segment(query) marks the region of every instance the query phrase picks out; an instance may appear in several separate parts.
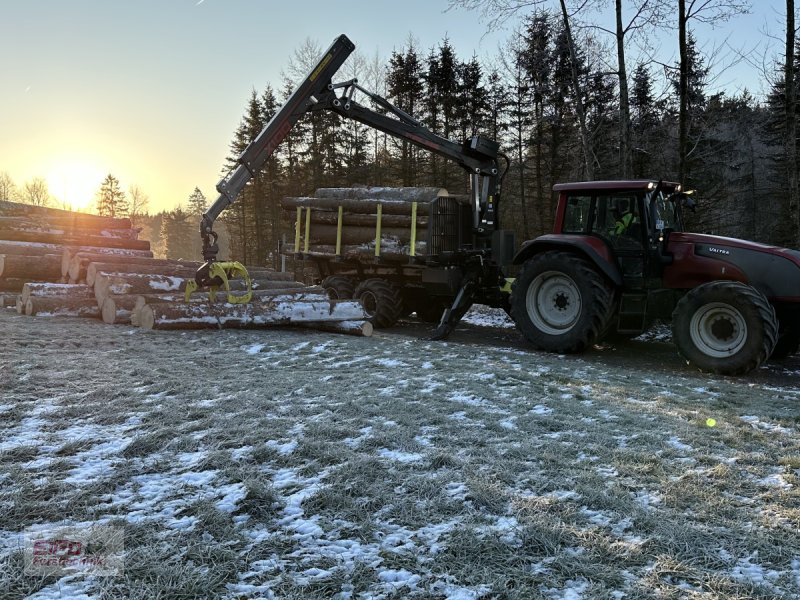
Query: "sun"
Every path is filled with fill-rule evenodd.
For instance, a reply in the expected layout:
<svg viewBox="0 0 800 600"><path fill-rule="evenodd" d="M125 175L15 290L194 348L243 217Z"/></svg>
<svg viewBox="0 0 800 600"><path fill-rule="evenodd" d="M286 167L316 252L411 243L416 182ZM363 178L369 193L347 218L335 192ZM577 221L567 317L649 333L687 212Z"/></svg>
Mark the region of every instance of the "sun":
<svg viewBox="0 0 800 600"><path fill-rule="evenodd" d="M94 205L96 194L107 174L103 169L89 160L77 158L69 158L56 161L46 176L50 193L56 200L59 205L64 205L76 210L90 210Z"/></svg>

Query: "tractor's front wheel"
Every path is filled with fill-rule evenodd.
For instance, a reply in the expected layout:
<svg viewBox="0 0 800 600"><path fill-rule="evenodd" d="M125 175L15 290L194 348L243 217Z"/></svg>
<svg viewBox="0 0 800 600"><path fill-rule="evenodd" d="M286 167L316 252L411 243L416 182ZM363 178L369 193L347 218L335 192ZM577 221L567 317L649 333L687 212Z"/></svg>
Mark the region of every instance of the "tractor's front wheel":
<svg viewBox="0 0 800 600"><path fill-rule="evenodd" d="M680 354L690 363L703 371L727 375L738 375L746 373L760 366L770 357L775 347L778 334L778 322L773 308L765 296L751 286L735 281L715 281L698 286L687 293L678 303L673 313L673 338Z"/></svg>
<svg viewBox="0 0 800 600"><path fill-rule="evenodd" d="M568 252L550 251L536 256L525 263L521 275L514 280L511 298L511 314L517 326L527 340L538 349L562 353L573 353L580 352L597 342L608 328L613 312L614 291L610 283L586 260Z"/></svg>

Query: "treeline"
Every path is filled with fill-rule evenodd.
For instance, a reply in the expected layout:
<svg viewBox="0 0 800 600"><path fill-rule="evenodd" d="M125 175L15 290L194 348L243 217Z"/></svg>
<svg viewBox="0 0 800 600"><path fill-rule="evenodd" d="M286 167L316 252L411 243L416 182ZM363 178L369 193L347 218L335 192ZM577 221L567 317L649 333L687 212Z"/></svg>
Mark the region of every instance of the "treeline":
<svg viewBox="0 0 800 600"><path fill-rule="evenodd" d="M684 186L697 190L698 211L689 215L690 229L796 246L798 231L791 225L784 146L785 94L779 76L768 98L760 101L745 91L736 95L710 91L711 70L689 30L683 61L686 78L682 84L680 64L668 69L645 63L632 65L628 81L629 130L622 129L619 78L608 70L601 46L587 36L573 37L560 17L542 10L526 17L495 60L461 59L447 37L434 48L423 52L412 39L392 54L385 66L356 55L344 66L340 79L358 77L360 82L444 137L459 141L477 133L498 140L512 163L503 184L502 227L515 229L519 239L528 239L551 230L554 206L552 185L561 181L631 177L677 180L682 170ZM222 219L227 224L234 258L251 263L274 263L279 239L292 231L280 221L279 198L311 194L318 187L359 185L441 186L453 193L467 192L468 177L452 163L354 122L345 121L325 111L305 115ZM228 168L270 119L293 89L292 78L286 75L279 91L269 84L261 94L253 91L232 143ZM289 70L298 81L321 52L309 42L296 53ZM685 96L685 125L680 126L680 98ZM679 135L685 127L685 154L681 155Z"/></svg>

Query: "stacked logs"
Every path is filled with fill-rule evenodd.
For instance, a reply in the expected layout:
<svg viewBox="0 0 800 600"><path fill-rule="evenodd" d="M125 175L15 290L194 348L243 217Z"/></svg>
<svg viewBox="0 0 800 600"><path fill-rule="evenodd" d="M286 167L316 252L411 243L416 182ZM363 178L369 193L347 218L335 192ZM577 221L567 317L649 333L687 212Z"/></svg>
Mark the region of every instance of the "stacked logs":
<svg viewBox="0 0 800 600"><path fill-rule="evenodd" d="M0 201L0 306L15 305L25 282L64 282L62 269L63 257L66 252L89 251L103 255L152 257L149 242L138 239L138 229L133 228L130 219L111 218L57 209Z"/></svg>
<svg viewBox="0 0 800 600"><path fill-rule="evenodd" d="M296 233L294 242L283 247L286 254L300 253L312 255L317 254L329 255L336 253L337 237L340 245L339 254L346 257L375 256L376 240L380 242L380 256L386 259L397 258L409 258L413 223L415 227L415 255L425 254L428 223L431 203L440 196L448 196L447 191L441 188L404 188L364 187L360 188L318 188L312 197L288 197L281 200L283 219ZM340 235L338 229L340 213L342 226Z"/></svg>

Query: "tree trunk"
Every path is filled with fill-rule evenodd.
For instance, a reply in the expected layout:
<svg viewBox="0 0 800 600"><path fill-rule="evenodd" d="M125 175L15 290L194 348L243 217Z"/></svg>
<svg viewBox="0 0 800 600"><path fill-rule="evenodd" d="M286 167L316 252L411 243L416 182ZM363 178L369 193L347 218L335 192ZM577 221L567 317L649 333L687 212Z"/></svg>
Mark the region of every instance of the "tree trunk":
<svg viewBox="0 0 800 600"><path fill-rule="evenodd" d="M689 58L687 50L687 20L685 0L678 0L678 21L679 43L679 95L678 144L679 163L678 174L678 182L686 186L687 168L686 160L688 149L688 80Z"/></svg>
<svg viewBox="0 0 800 600"><path fill-rule="evenodd" d="M84 299L93 299L94 295L92 289L86 285L61 284L51 283L29 283L24 284L21 293L21 299L25 302L32 297L48 297L61 298Z"/></svg>
<svg viewBox="0 0 800 600"><path fill-rule="evenodd" d="M23 287L28 280L23 278L0 278L0 292L7 292L20 293Z"/></svg>
<svg viewBox="0 0 800 600"><path fill-rule="evenodd" d="M320 301L316 302L296 301L237 305L181 304L147 304L139 312L140 326L146 329L207 329L248 327L255 328L268 326L294 324L304 322L349 321L365 319L364 309L358 301Z"/></svg>
<svg viewBox="0 0 800 600"><path fill-rule="evenodd" d="M630 179L632 172L632 151L629 95L625 56L625 32L623 28L622 11L622 0L616 0L616 35L619 81L620 105L620 174L623 179Z"/></svg>
<svg viewBox="0 0 800 600"><path fill-rule="evenodd" d="M100 310L94 299L38 296L31 296L25 303L25 314L29 316L61 316L98 318L100 315Z"/></svg>
<svg viewBox="0 0 800 600"><path fill-rule="evenodd" d="M798 184L797 140L797 105L796 90L795 47L796 41L794 0L786 0L787 23L786 28L785 86L786 99L785 104L786 130L785 144L788 180L788 188L787 192L790 216L790 222L794 247L800 247L800 191Z"/></svg>
<svg viewBox="0 0 800 600"><path fill-rule="evenodd" d="M58 244L28 243L24 242L0 240L0 254L7 255L15 255L38 256L49 254L61 254L65 246Z"/></svg>
<svg viewBox="0 0 800 600"><path fill-rule="evenodd" d="M194 277L198 267L173 265L164 265L166 266L139 264L113 263L105 263L91 262L86 269L86 273L85 280L87 285L93 286L98 273L128 274L151 275L175 276L189 279Z"/></svg>
<svg viewBox="0 0 800 600"><path fill-rule="evenodd" d="M24 216L33 219L39 218L50 219L63 219L81 224L82 227L98 228L129 229L133 227L129 218L113 218L72 211L12 202L8 201L0 201L0 215L7 216Z"/></svg>
<svg viewBox="0 0 800 600"><path fill-rule="evenodd" d="M353 226L376 227L377 215L369 214L361 214L343 213L342 222L344 226ZM338 223L338 211L330 210L313 210L311 214L311 223L332 225L336 226ZM382 227L392 227L411 228L411 218L410 214L403 215L387 214L383 214L381 220ZM282 215L283 219L293 224L296 219L296 212L283 210ZM426 228L428 223L428 217L422 216L417 216L417 228ZM304 219L302 224L304 227Z"/></svg>
<svg viewBox="0 0 800 600"><path fill-rule="evenodd" d="M123 257L139 259L143 258L153 260L153 253L149 251L130 250L96 247L66 247L58 249L62 254L62 276L68 276L77 280L85 278L85 269L92 260L96 261L101 259L110 262L116 261L118 257ZM79 254L88 259L84 261L77 267L76 277L72 277L72 261Z"/></svg>
<svg viewBox="0 0 800 600"><path fill-rule="evenodd" d="M62 257L57 254L48 254L39 256L17 255L4 255L0 254L0 277L7 278L18 278L36 280L46 280L55 281L61 279L61 263Z"/></svg>
<svg viewBox="0 0 800 600"><path fill-rule="evenodd" d="M313 209L323 209L336 212L340 206L348 213L373 215L377 213L377 208L380 203L383 215L410 215L412 210L412 200L390 199L385 200L365 198L328 198L301 197L297 198L282 198L281 203L282 208L290 211L299 207L309 207ZM430 206L429 201L419 201L417 208L417 216L428 216Z"/></svg>
<svg viewBox="0 0 800 600"><path fill-rule="evenodd" d="M583 151L586 180L594 180L594 156L591 146L591 137L586 122L586 116L584 107L582 89L579 80L578 73L577 54L572 33L567 9L565 0L560 0L562 15L569 49L571 68L573 91L575 98L575 107L578 118L581 143Z"/></svg>
<svg viewBox="0 0 800 600"><path fill-rule="evenodd" d="M145 240L115 238L98 235L73 235L48 231L44 232L10 229L0 232L0 238L10 241L32 242L76 246L83 246L124 249L150 251L150 242Z"/></svg>
<svg viewBox="0 0 800 600"><path fill-rule="evenodd" d="M361 188L317 188L314 194L314 198L339 199L384 200L394 200L425 203L430 202L441 196L449 196L448 192L445 188L429 187L365 187Z"/></svg>

